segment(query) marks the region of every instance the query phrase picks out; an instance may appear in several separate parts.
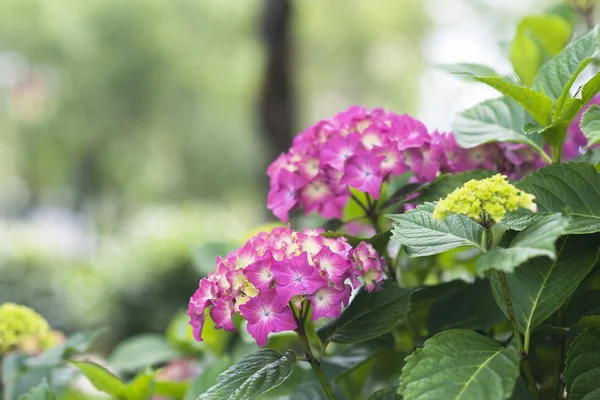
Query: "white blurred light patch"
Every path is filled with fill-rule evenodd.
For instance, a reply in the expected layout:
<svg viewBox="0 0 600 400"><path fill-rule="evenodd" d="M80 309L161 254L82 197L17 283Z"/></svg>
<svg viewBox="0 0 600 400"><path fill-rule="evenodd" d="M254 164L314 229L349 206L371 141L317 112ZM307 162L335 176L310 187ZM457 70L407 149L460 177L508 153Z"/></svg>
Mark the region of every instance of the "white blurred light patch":
<svg viewBox="0 0 600 400"><path fill-rule="evenodd" d="M497 10L499 15L507 15L512 19L508 28L512 29L523 15L532 11L533 5L539 5L539 0L479 1L455 0L428 0L428 12L434 22L434 27L429 36L424 41L424 52L429 68L423 72L421 79L421 102L417 116L425 122L428 127L442 131L450 131L453 120L457 113L483 100L499 96L498 92L482 84L468 82L436 67L441 64L466 63L477 63L489 66L501 73L509 73L511 68L507 55L503 52L499 43L510 38L502 37L493 27L499 21L493 21L494 14L482 13L481 9L489 11Z"/></svg>

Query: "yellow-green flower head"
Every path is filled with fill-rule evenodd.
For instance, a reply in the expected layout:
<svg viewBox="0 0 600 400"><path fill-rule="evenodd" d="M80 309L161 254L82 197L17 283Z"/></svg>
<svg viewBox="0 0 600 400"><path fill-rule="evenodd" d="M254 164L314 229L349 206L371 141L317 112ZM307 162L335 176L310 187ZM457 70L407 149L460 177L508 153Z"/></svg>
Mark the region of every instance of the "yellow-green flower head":
<svg viewBox="0 0 600 400"><path fill-rule="evenodd" d="M534 212L538 211L536 205L533 201L536 197L518 189L509 183L504 175L498 174L489 178L478 180L471 180L455 190L444 199L439 201L436 206L433 213L433 218L442 220L451 214L462 214L467 216L480 223L488 216L497 223L500 222L507 212L516 210L520 208L525 208Z"/></svg>
<svg viewBox="0 0 600 400"><path fill-rule="evenodd" d="M10 351L17 349L28 352L34 353L52 346L56 341L55 333L51 330L46 320L39 314L30 308L12 303L5 303L0 306L0 356Z"/></svg>

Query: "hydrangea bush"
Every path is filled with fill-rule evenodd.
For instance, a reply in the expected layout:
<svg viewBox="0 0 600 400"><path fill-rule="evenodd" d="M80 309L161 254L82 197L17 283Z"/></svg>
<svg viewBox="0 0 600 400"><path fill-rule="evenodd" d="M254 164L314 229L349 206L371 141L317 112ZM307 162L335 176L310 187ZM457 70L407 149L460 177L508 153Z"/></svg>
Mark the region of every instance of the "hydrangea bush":
<svg viewBox="0 0 600 400"><path fill-rule="evenodd" d="M543 36L539 23L553 24L568 31L559 49L542 47L545 37L516 36L511 52L516 75L502 76L486 66L466 64L448 67L464 78L491 86L502 94L458 114L452 132L439 132L406 114L354 106L299 133L288 152L282 154L267 168L270 184L267 206L286 226L258 234L224 258L217 258L215 271L204 278L190 300L188 312L196 340L203 341L203 326L210 319L216 329L232 331L244 326L260 347L277 346L276 338L283 332L294 331L300 346L280 351L266 347L245 357L222 373L199 400L268 398L273 387L293 398L360 399L528 399L551 398L590 399L599 397L600 345L599 308L590 304L600 295L597 276L600 240L600 164L594 166L600 121L600 73L578 88L570 88L579 74L599 51L597 28L567 44L572 24L555 13L524 20L525 28ZM515 55L524 47L545 53L548 60L538 65L535 75ZM293 230L302 214L322 217L324 227L334 227L337 231L321 229ZM443 263L446 269L463 268L463 280L449 280L438 270ZM367 224L375 235L349 236L356 223ZM302 373L302 360L312 367L312 374ZM345 371L336 375L331 366L341 364ZM354 366L349 358L356 354L362 354Z"/></svg>
<svg viewBox="0 0 600 400"><path fill-rule="evenodd" d="M600 166L600 78L595 61L600 47L597 27L579 34L581 20L567 4L520 22L509 52L514 73L503 75L488 66L472 64L443 66L461 78L490 86L501 94L457 114L451 132L439 132L410 116L379 108L352 107L299 133L288 152L280 155L269 167L270 188L266 205L283 224L259 232L217 261L190 298L187 315L177 316L164 339L153 336L120 345L108 359L121 373L120 378L95 363L70 360L100 390L120 399L148 399L158 395L184 400L315 399L493 400L548 399L586 400L600 398ZM61 347L24 362L18 352L10 353L2 368L17 372L14 381L37 365L48 365L48 359L69 358L71 338ZM189 377L189 371L200 371L194 382L162 382L160 376ZM320 223L307 229L304 215L318 216ZM147 365L166 365L162 372L143 369ZM577 80L584 69L592 78ZM36 390L48 392L44 381Z"/></svg>

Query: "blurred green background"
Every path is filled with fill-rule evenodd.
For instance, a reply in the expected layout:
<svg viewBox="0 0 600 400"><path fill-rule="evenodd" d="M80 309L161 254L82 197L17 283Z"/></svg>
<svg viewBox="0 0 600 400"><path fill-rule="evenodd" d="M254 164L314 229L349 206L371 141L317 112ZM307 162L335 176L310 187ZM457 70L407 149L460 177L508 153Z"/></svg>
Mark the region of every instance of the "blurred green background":
<svg viewBox="0 0 600 400"><path fill-rule="evenodd" d="M437 63L480 62L507 70L506 47L521 16L550 4L539 0L323 0L315 1L253 0L0 0L0 302L12 301L35 307L55 328L67 331L109 327L112 343L141 332L163 332L176 311L185 308L203 273L213 268L214 256L236 245L256 225L272 218L264 207L268 185L264 169L280 152L286 149L294 133L353 104L385 107L422 118L429 127L448 130L455 112L494 94L493 90L459 81L434 68Z"/></svg>

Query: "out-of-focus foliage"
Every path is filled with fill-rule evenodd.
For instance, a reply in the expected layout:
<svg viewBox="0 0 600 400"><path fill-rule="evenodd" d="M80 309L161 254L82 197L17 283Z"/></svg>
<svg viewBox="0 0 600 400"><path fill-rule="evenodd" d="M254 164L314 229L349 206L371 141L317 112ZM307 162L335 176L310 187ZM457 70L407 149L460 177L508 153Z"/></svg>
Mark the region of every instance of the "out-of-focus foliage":
<svg viewBox="0 0 600 400"><path fill-rule="evenodd" d="M29 304L44 314L55 327L67 330L107 323L118 337L148 331L162 332L176 309L185 304L200 275L210 270L215 257L263 216L260 185L269 153L257 123L257 105L265 54L259 33L264 1L134 0L130 1L32 0L5 0L0 3L0 300ZM414 0L399 3L379 0L369 5L356 2L342 8L335 2L294 2L292 12L293 73L297 95L298 129L346 103L377 104L408 111L416 109L418 80L405 80L402 76L417 75L422 63L420 43L428 29L424 3Z"/></svg>
<svg viewBox="0 0 600 400"><path fill-rule="evenodd" d="M195 289L203 262L214 263L214 256L196 260L195 253L201 244L217 237L225 243L237 243L245 228L256 222L252 207L236 205L236 215L225 210L234 206L203 204L191 204L178 207L146 207L122 222L122 228L109 234L98 234L86 228L85 224L71 223L64 215L48 213L28 220L8 222L0 225L0 302L9 300L29 304L53 321L53 326L70 329L108 325L116 337L148 331L163 331L175 312L188 300L190 291Z"/></svg>
<svg viewBox="0 0 600 400"><path fill-rule="evenodd" d="M249 190L256 174L261 145L250 122L253 110L251 100L256 90L261 63L259 43L254 33L253 17L258 10L258 1L237 4L181 0L166 2L152 0L114 1L70 1L8 0L0 4L0 62L12 72L8 105L0 115L3 121L3 147L10 157L1 163L27 185L26 197L18 200L21 205L50 199L79 207L117 207L162 199L175 199L190 195L216 197L235 187L241 192ZM245 164L228 162L234 156L246 160ZM221 184L225 180L235 183L227 188Z"/></svg>

